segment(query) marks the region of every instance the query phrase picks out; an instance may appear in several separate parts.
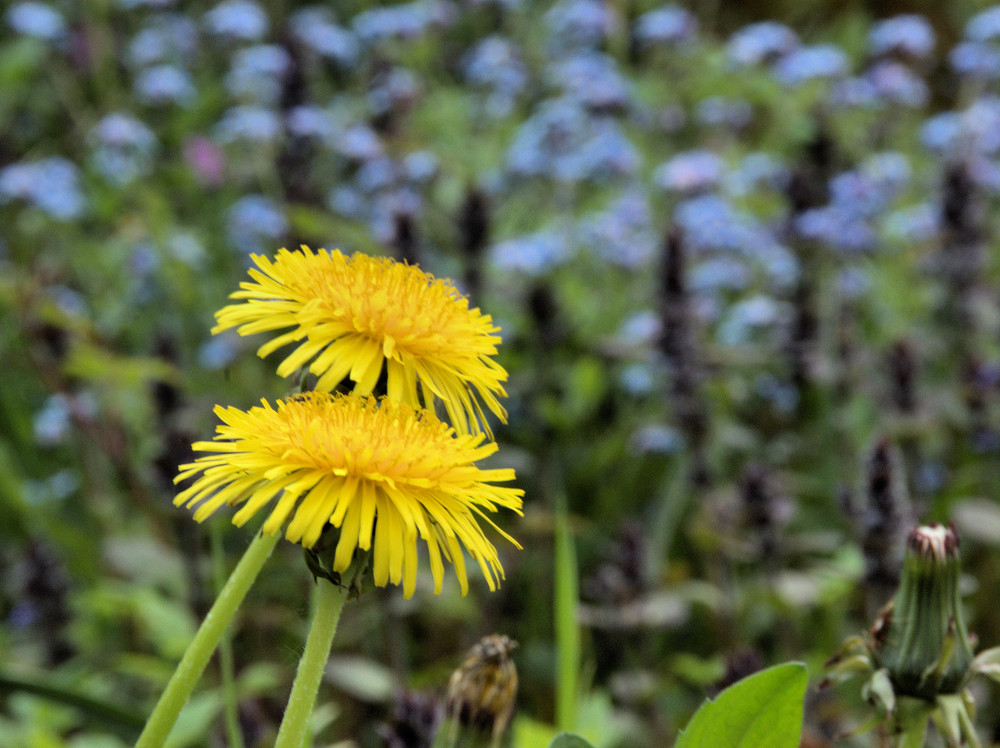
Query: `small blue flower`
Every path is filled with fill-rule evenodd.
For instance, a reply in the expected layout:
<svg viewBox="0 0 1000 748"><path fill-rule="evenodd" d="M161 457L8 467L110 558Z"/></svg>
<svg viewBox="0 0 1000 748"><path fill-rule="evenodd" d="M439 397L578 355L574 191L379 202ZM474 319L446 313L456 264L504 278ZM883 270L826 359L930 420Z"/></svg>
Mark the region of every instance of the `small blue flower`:
<svg viewBox="0 0 1000 748"><path fill-rule="evenodd" d="M355 124L342 131L335 143L337 150L347 157L362 162L379 158L384 152L381 142L377 134L368 125Z"/></svg>
<svg viewBox="0 0 1000 748"><path fill-rule="evenodd" d="M993 6L973 16L968 22L965 29L965 37L972 41L980 42L991 41L1000 38L1000 6Z"/></svg>
<svg viewBox="0 0 1000 748"><path fill-rule="evenodd" d="M851 211L846 211L838 206L831 205L808 210L796 217L794 227L799 236L820 242L836 250L847 252L866 252L874 249L877 240L874 231L864 218Z"/></svg>
<svg viewBox="0 0 1000 748"><path fill-rule="evenodd" d="M352 68L357 62L360 55L360 44L353 33L337 25L326 8L318 7L307 7L294 12L289 19L289 29L293 37L306 47L316 54L333 61L345 68Z"/></svg>
<svg viewBox="0 0 1000 748"><path fill-rule="evenodd" d="M7 23L16 33L48 41L58 41L64 38L66 31L66 25L62 15L56 10L45 3L29 1L16 3L8 9L5 15Z"/></svg>
<svg viewBox="0 0 1000 748"><path fill-rule="evenodd" d="M15 163L0 170L0 202L8 202L15 199L22 200L35 205L56 220L69 221L80 217L86 209L87 203L81 191L79 171L73 163L61 157L52 157L38 161Z"/></svg>
<svg viewBox="0 0 1000 748"><path fill-rule="evenodd" d="M246 254L262 252L271 248L275 241L281 239L287 232L289 227L285 215L276 203L262 195L249 195L241 198L227 211L226 218L228 240L233 247Z"/></svg>
<svg viewBox="0 0 1000 748"><path fill-rule="evenodd" d="M282 121L279 115L272 110L256 106L236 106L227 110L215 128L216 135L222 143L231 143L239 141L246 141L264 143L276 141L282 135Z"/></svg>
<svg viewBox="0 0 1000 748"><path fill-rule="evenodd" d="M356 188L346 185L338 185L331 190L327 199L327 205L334 212L346 218L357 220L363 220L368 216L370 207L364 194Z"/></svg>
<svg viewBox="0 0 1000 748"><path fill-rule="evenodd" d="M580 237L581 243L609 262L628 268L640 267L648 262L657 249L658 238L653 230L648 202L643 191L634 189L626 192L603 211L583 221L580 227Z"/></svg>
<svg viewBox="0 0 1000 748"><path fill-rule="evenodd" d="M429 182L439 173L439 160L431 151L425 150L410 152L403 159L402 168L405 179L411 183L422 184Z"/></svg>
<svg viewBox="0 0 1000 748"><path fill-rule="evenodd" d="M570 258L570 249L562 232L547 230L504 241L492 247L490 251L490 259L492 264L501 269L519 271L532 276L542 275Z"/></svg>
<svg viewBox="0 0 1000 748"><path fill-rule="evenodd" d="M455 20L455 10L452 5L441 0L415 0L414 2L384 7L376 7L358 14L353 20L353 29L358 38L365 44L374 46L391 39L410 40L421 36L432 28L448 28Z"/></svg>
<svg viewBox="0 0 1000 748"><path fill-rule="evenodd" d="M820 44L812 46L801 47L787 54L776 62L773 69L775 79L787 86L797 86L811 80L840 77L846 74L849 68L847 56L839 47L831 44Z"/></svg>
<svg viewBox="0 0 1000 748"><path fill-rule="evenodd" d="M661 333L662 325L660 316L652 310L644 310L633 314L626 318L616 336L624 345L637 347L653 344Z"/></svg>
<svg viewBox="0 0 1000 748"><path fill-rule="evenodd" d="M751 278L751 271L743 261L734 257L726 256L719 256L697 261L690 268L688 279L688 288L695 293L708 293L720 291L737 291L745 289L749 285Z"/></svg>
<svg viewBox="0 0 1000 748"><path fill-rule="evenodd" d="M259 3L252 0L224 0L205 14L204 21L210 33L240 41L259 41L268 33L270 24L266 11Z"/></svg>
<svg viewBox="0 0 1000 748"><path fill-rule="evenodd" d="M287 51L279 45L255 45L237 51L233 57L231 67L225 78L226 88L233 97L242 101L265 105L274 105L279 102L285 77L293 64Z"/></svg>
<svg viewBox="0 0 1000 748"><path fill-rule="evenodd" d="M377 77L374 85L368 93L368 99L369 109L373 115L379 116L392 112L399 112L408 110L417 98L420 88L417 78L410 70L400 67L396 67Z"/></svg>
<svg viewBox="0 0 1000 748"><path fill-rule="evenodd" d="M766 21L749 25L734 33L729 39L726 50L730 61L740 67L747 67L773 61L789 53L799 45L799 38L791 28L776 22Z"/></svg>
<svg viewBox="0 0 1000 748"><path fill-rule="evenodd" d="M626 393L635 397L642 397L650 395L655 391L657 380L655 373L650 365L645 363L633 363L623 369L619 375L619 384Z"/></svg>
<svg viewBox="0 0 1000 748"><path fill-rule="evenodd" d="M663 425L648 425L635 431L631 438L632 448L641 453L666 455L679 452L684 446L684 439L679 432L671 427Z"/></svg>
<svg viewBox="0 0 1000 748"><path fill-rule="evenodd" d="M928 60L933 52L935 44L935 34L930 24L923 16L911 14L897 16L875 23L870 30L868 37L869 50L873 56L884 56L894 54L900 54L918 60Z"/></svg>
<svg viewBox="0 0 1000 748"><path fill-rule="evenodd" d="M756 151L746 155L735 169L728 172L725 176L725 184L727 192L734 196L745 196L761 188L779 191L786 189L789 178L789 171L788 166L778 160L771 153Z"/></svg>
<svg viewBox="0 0 1000 748"><path fill-rule="evenodd" d="M322 142L332 142L337 134L337 127L333 116L329 111L318 106L306 104L295 107L289 111L286 117L286 124L289 132L294 136L306 138L312 138Z"/></svg>
<svg viewBox="0 0 1000 748"><path fill-rule="evenodd" d="M940 229L940 219L938 206L928 203L922 203L897 210L887 215L882 224L883 230L888 237L898 239L905 242L918 242L931 240L937 236Z"/></svg>
<svg viewBox="0 0 1000 748"><path fill-rule="evenodd" d="M732 305L717 329L716 336L721 344L731 346L739 346L750 342L759 334L785 321L788 315L787 304L776 301L772 296L757 294Z"/></svg>
<svg viewBox="0 0 1000 748"><path fill-rule="evenodd" d="M160 63L169 63L179 66L187 65L197 53L199 42L197 25L189 17L178 14L163 14L156 16L133 36L127 47L127 58L131 66L138 68Z"/></svg>
<svg viewBox="0 0 1000 748"><path fill-rule="evenodd" d="M176 104L186 106L192 103L196 97L197 91L189 73L185 70L174 65L164 64L147 68L139 72L135 81L135 88L138 99L145 104L152 105Z"/></svg>
<svg viewBox="0 0 1000 748"><path fill-rule="evenodd" d="M361 191L370 195L386 189L397 183L401 176L399 167L394 160L387 156L383 156L363 163L356 173L354 181Z"/></svg>
<svg viewBox="0 0 1000 748"><path fill-rule="evenodd" d="M678 154L657 168L652 179L662 189L687 195L691 195L711 190L718 186L725 170L725 164L714 152L703 150L694 150Z"/></svg>
<svg viewBox="0 0 1000 748"><path fill-rule="evenodd" d="M696 17L690 12L676 5L669 4L645 13L637 19L634 27L636 37L643 45L650 46L658 44L685 44L691 41L698 35L698 22Z"/></svg>
<svg viewBox="0 0 1000 748"><path fill-rule="evenodd" d="M994 45L982 42L961 42L951 50L948 56L949 63L955 72L960 75L987 80L994 80L1000 77L1000 51Z"/></svg>
<svg viewBox="0 0 1000 748"><path fill-rule="evenodd" d="M614 60L606 55L589 50L571 55L549 67L549 76L553 83L561 87L565 95L579 102L584 106L595 111L603 111L626 108L630 99L629 84L616 68Z"/></svg>
<svg viewBox="0 0 1000 748"><path fill-rule="evenodd" d="M709 127L720 127L732 130L741 130L751 123L753 113L753 108L751 104L743 99L720 96L710 96L698 102L695 115L698 122Z"/></svg>
<svg viewBox="0 0 1000 748"><path fill-rule="evenodd" d="M865 74L873 86L877 95L880 99L911 108L922 108L927 104L930 94L926 83L907 66L901 63L889 61L885 61L876 64Z"/></svg>
<svg viewBox="0 0 1000 748"><path fill-rule="evenodd" d="M44 447L50 447L58 445L64 442L68 436L72 425L71 399L69 395L61 393L56 393L48 398L41 409L35 413L33 424L34 438L36 443Z"/></svg>
<svg viewBox="0 0 1000 748"><path fill-rule="evenodd" d="M499 103L508 105L499 107L499 112L501 116L509 112L518 96L524 91L528 82L528 72L515 45L510 40L500 36L495 35L483 39L462 58L462 69L466 80L473 85L488 88Z"/></svg>
<svg viewBox="0 0 1000 748"><path fill-rule="evenodd" d="M545 13L545 21L550 31L550 42L555 53L584 48L597 48L607 37L617 24L617 18L611 6L599 0L559 0Z"/></svg>
<svg viewBox="0 0 1000 748"><path fill-rule="evenodd" d="M120 187L128 185L136 179L150 173L158 143L155 135L144 123L129 114L121 113L112 113L101 119L89 133L88 138L92 145L91 160L97 170L110 182Z"/></svg>
<svg viewBox="0 0 1000 748"><path fill-rule="evenodd" d="M238 335L232 332L228 332L219 335L215 335L205 341L199 348L197 356L199 365L206 369L217 370L225 368L235 360L240 348L240 343Z"/></svg>

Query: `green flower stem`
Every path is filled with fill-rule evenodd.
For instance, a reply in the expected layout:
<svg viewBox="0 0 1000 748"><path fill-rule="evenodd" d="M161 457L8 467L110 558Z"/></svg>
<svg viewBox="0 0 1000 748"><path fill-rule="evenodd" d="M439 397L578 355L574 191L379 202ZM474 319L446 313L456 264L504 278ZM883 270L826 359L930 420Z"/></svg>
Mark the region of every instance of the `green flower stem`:
<svg viewBox="0 0 1000 748"><path fill-rule="evenodd" d="M229 578L187 649L148 720L134 748L158 748L164 744L182 708L191 694L228 625L252 584L280 538L280 534L269 536L258 534L251 543Z"/></svg>
<svg viewBox="0 0 1000 748"><path fill-rule="evenodd" d="M322 677L329 655L341 612L349 593L349 586L340 587L324 579L318 579L313 616L304 651L300 660L290 696L274 748L303 748L309 738L309 722Z"/></svg>

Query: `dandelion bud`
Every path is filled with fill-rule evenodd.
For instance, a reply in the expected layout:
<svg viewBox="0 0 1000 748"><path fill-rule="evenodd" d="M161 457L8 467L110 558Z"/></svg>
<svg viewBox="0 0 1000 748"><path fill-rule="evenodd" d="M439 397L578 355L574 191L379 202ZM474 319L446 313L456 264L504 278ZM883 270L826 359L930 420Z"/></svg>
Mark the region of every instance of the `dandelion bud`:
<svg viewBox="0 0 1000 748"><path fill-rule="evenodd" d="M963 616L959 594L960 558L958 536L954 529L936 523L913 529L908 537L901 582L892 608L886 615L875 654L878 664L886 670L896 693L932 701L940 694L954 694L960 691L968 678L973 655Z"/></svg>

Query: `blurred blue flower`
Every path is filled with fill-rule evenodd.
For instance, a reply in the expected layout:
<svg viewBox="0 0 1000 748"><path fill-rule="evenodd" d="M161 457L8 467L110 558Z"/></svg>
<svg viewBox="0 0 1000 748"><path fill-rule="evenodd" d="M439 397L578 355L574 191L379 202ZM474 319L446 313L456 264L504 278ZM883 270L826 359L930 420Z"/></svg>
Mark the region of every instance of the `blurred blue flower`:
<svg viewBox="0 0 1000 748"><path fill-rule="evenodd" d="M552 82L563 89L563 93L591 110L602 111L626 108L630 99L630 85L618 71L614 59L596 51L586 50L569 56L552 64L549 68L549 77Z"/></svg>
<svg viewBox="0 0 1000 748"><path fill-rule="evenodd" d="M415 0L413 2L369 9L355 16L352 23L354 31L362 42L369 45L376 45L391 39L407 40L416 38L433 28L448 28L455 20L455 7L443 0Z"/></svg>
<svg viewBox="0 0 1000 748"><path fill-rule="evenodd" d="M953 112L945 112L933 116L927 119L920 129L920 138L923 145L930 151L941 152L951 149L958 140L961 127L959 115Z"/></svg>
<svg viewBox="0 0 1000 748"><path fill-rule="evenodd" d="M810 80L841 77L848 72L849 67L847 55L837 46L830 44L820 44L811 46L800 47L782 57L774 65L773 72L776 79L787 86L798 86Z"/></svg>
<svg viewBox="0 0 1000 748"><path fill-rule="evenodd" d="M199 364L205 369L216 370L224 368L234 361L239 351L239 336L233 332L228 332L219 335L215 335L205 341L199 348L197 356Z"/></svg>
<svg viewBox="0 0 1000 748"><path fill-rule="evenodd" d="M933 52L936 40L932 26L923 16L912 14L904 14L880 21L874 24L868 34L869 50L874 57L895 54L919 60L929 59Z"/></svg>
<svg viewBox="0 0 1000 748"><path fill-rule="evenodd" d="M862 268L854 266L849 266L841 269L837 276L836 286L841 297L847 299L859 299L869 292L871 285L871 280L868 273Z"/></svg>
<svg viewBox="0 0 1000 748"><path fill-rule="evenodd" d="M633 314L625 319L615 337L627 346L637 347L649 345L655 342L662 330L661 318L656 312L647 309Z"/></svg>
<svg viewBox="0 0 1000 748"><path fill-rule="evenodd" d="M603 211L582 221L580 228L580 243L607 261L626 268L635 268L646 264L657 250L658 238L653 230L649 206L646 196L641 190L633 189L627 191Z"/></svg>
<svg viewBox="0 0 1000 748"><path fill-rule="evenodd" d="M860 167L861 172L871 179L883 189L890 193L890 197L894 197L909 184L912 176L912 168L909 160L903 153L896 151L881 151L873 154L865 158Z"/></svg>
<svg viewBox="0 0 1000 748"><path fill-rule="evenodd" d="M367 161L361 165L355 176L354 183L364 192L370 195L379 191L384 190L395 184L400 179L400 169L394 160L387 156L377 158Z"/></svg>
<svg viewBox="0 0 1000 748"><path fill-rule="evenodd" d="M240 41L259 41L268 33L270 25L266 11L261 4L252 0L224 0L206 13L203 20L210 33Z"/></svg>
<svg viewBox="0 0 1000 748"><path fill-rule="evenodd" d="M759 151L755 151L744 156L738 166L725 174L725 188L728 193L734 196L744 196L763 188L777 191L784 190L788 184L789 170L787 166L770 153Z"/></svg>
<svg viewBox="0 0 1000 748"><path fill-rule="evenodd" d="M554 54L581 48L598 48L617 25L617 19L612 7L600 0L558 0L545 14L545 22L549 30L549 40Z"/></svg>
<svg viewBox="0 0 1000 748"><path fill-rule="evenodd" d="M673 454L679 452L684 446L684 438L680 433L671 427L663 425L650 425L636 429L631 438L632 448L641 453L652 454Z"/></svg>
<svg viewBox="0 0 1000 748"><path fill-rule="evenodd" d="M782 380L770 373L764 373L757 376L754 382L754 390L758 396L768 402L780 412L790 413L797 407L799 399L798 389L791 382Z"/></svg>
<svg viewBox="0 0 1000 748"><path fill-rule="evenodd" d="M237 51L233 56L230 69L224 80L227 89L234 98L250 103L265 105L273 105L279 103L284 78L292 66L292 60L287 51L281 46L268 44L251 46Z"/></svg>
<svg viewBox="0 0 1000 748"><path fill-rule="evenodd" d="M433 152L426 150L420 150L409 153L405 156L402 163L403 176L407 181L417 184L429 183L439 172L439 162L437 157Z"/></svg>
<svg viewBox="0 0 1000 748"><path fill-rule="evenodd" d="M635 21L634 32L637 40L646 47L658 44L684 44L690 42L698 35L698 22L696 16L687 10L673 4L668 4L659 8L646 12Z"/></svg>
<svg viewBox="0 0 1000 748"><path fill-rule="evenodd" d="M381 192L374 196L370 206L369 226L372 234L377 241L386 245L390 244L396 238L397 224L397 217L404 216L414 219L421 217L423 209L423 200L417 192L404 186Z"/></svg>
<svg viewBox="0 0 1000 748"><path fill-rule="evenodd" d="M327 198L327 206L334 212L346 218L357 220L364 219L369 213L369 207L366 197L356 188L346 185L338 185L331 190Z"/></svg>
<svg viewBox="0 0 1000 748"><path fill-rule="evenodd" d="M981 42L962 42L955 46L948 55L949 62L953 70L960 75L989 80L993 80L1000 77L1000 51L994 45Z"/></svg>
<svg viewBox="0 0 1000 748"><path fill-rule="evenodd" d="M768 295L758 294L737 302L730 306L716 331L716 337L722 345L737 346L751 342L757 334L787 320L788 306Z"/></svg>
<svg viewBox="0 0 1000 748"><path fill-rule="evenodd" d="M635 397L644 397L653 393L658 381L652 366L646 363L634 363L625 367L618 376L620 386L626 393Z"/></svg>
<svg viewBox="0 0 1000 748"><path fill-rule="evenodd" d="M41 409L35 413L33 423L34 439L39 446L50 447L63 443L69 434L72 424L72 417L70 396L63 393L57 393L48 397Z"/></svg>
<svg viewBox="0 0 1000 748"><path fill-rule="evenodd" d="M709 127L720 127L732 130L744 129L751 121L753 114L753 107L749 102L743 99L720 96L710 96L698 102L696 109L695 116L698 122Z"/></svg>
<svg viewBox="0 0 1000 748"><path fill-rule="evenodd" d="M348 158L360 161L366 161L378 158L383 154L383 147L377 134L368 125L355 124L342 131L337 138L335 144L337 149Z"/></svg>
<svg viewBox="0 0 1000 748"><path fill-rule="evenodd" d="M39 161L15 163L0 170L0 202L5 203L15 199L23 200L36 206L58 221L69 221L80 217L86 209L87 202L81 191L79 171L73 163L61 157L50 157Z"/></svg>
<svg viewBox="0 0 1000 748"><path fill-rule="evenodd" d="M247 105L232 107L225 112L222 118L215 127L215 133L221 143L232 143L238 141L246 141L264 143L276 141L282 134L282 119L276 112L263 107Z"/></svg>
<svg viewBox="0 0 1000 748"><path fill-rule="evenodd" d="M878 90L872 80L865 75L848 77L838 81L834 84L830 96L830 101L833 106L840 108L854 108L879 109L883 107L884 102L880 99Z"/></svg>
<svg viewBox="0 0 1000 748"><path fill-rule="evenodd" d="M897 210L887 215L882 224L882 228L886 236L908 242L916 242L927 241L935 238L940 230L939 206L926 202Z"/></svg>
<svg viewBox="0 0 1000 748"><path fill-rule="evenodd" d="M921 129L921 141L930 150L964 158L973 158L981 156L990 156L1000 150L1000 97L989 95L983 95L973 101L966 109L959 112L946 112L930 118L926 121Z"/></svg>
<svg viewBox="0 0 1000 748"><path fill-rule="evenodd" d="M892 194L887 184L877 182L867 174L860 171L847 171L831 177L829 184L830 205L846 218L870 218L881 212L886 206Z"/></svg>
<svg viewBox="0 0 1000 748"><path fill-rule="evenodd" d="M153 17L150 22L136 33L128 44L126 56L132 66L138 68L159 63L169 63L180 66L190 63L197 52L199 43L197 26L193 20L181 14L161 14Z"/></svg>
<svg viewBox="0 0 1000 748"><path fill-rule="evenodd" d="M746 289L751 279L751 272L744 262L734 257L728 256L718 256L700 260L692 264L688 276L688 288L695 293L707 293L719 291L736 291Z"/></svg>
<svg viewBox="0 0 1000 748"><path fill-rule="evenodd" d="M634 147L621 130L620 126L612 119L590 117L578 102L563 98L542 103L518 130L507 152L507 166L511 173L518 176L541 176L565 182L589 180L601 181L632 174L639 166L639 157Z"/></svg>
<svg viewBox="0 0 1000 748"><path fill-rule="evenodd" d="M795 32L785 25L771 21L766 21L748 25L734 33L729 39L726 50L729 60L737 66L746 67L772 61L789 53L799 45L799 39Z"/></svg>
<svg viewBox="0 0 1000 748"><path fill-rule="evenodd" d="M527 86L528 80L528 72L515 45L504 37L493 35L482 40L462 58L462 71L467 81L475 86L481 86L490 90L487 107L492 116L503 117L510 113L517 99Z"/></svg>
<svg viewBox="0 0 1000 748"><path fill-rule="evenodd" d="M294 136L306 138L312 138L322 142L332 142L338 132L336 123L333 116L327 109L314 105L307 104L293 107L287 114L285 119L288 130Z"/></svg>
<svg viewBox="0 0 1000 748"><path fill-rule="evenodd" d="M186 70L170 64L162 64L153 66L140 71L134 83L137 97L142 103L152 105L177 104L183 106L189 105L196 99L197 91L190 75Z"/></svg>
<svg viewBox="0 0 1000 748"><path fill-rule="evenodd" d="M695 251L714 250L731 250L753 256L774 246L777 241L749 214L736 210L726 199L714 194L704 194L683 200L675 207L673 219L683 233L685 242Z"/></svg>
<svg viewBox="0 0 1000 748"><path fill-rule="evenodd" d="M360 53L360 44L353 33L335 23L328 9L318 6L303 8L294 12L289 18L289 29L293 37L313 52L346 68L351 68L357 63Z"/></svg>
<svg viewBox="0 0 1000 748"><path fill-rule="evenodd" d="M794 222L794 227L798 235L804 238L820 242L833 249L845 252L866 252L875 248L877 239L874 231L864 218L853 211L845 210L841 205L830 205L808 210L797 216Z"/></svg>
<svg viewBox="0 0 1000 748"><path fill-rule="evenodd" d="M490 251L490 261L495 267L506 270L520 271L533 276L542 275L570 258L571 251L563 233L555 230L544 230L536 233L523 236L501 242L493 246Z"/></svg>
<svg viewBox="0 0 1000 748"><path fill-rule="evenodd" d="M929 100L930 92L925 82L907 66L901 63L892 61L882 61L872 66L866 73L866 77L872 84L879 99L911 108L923 108Z"/></svg>
<svg viewBox="0 0 1000 748"><path fill-rule="evenodd" d="M276 241L283 238L289 228L287 220L279 205L268 198L260 195L249 195L241 198L231 206L226 215L227 235L230 244L244 254L274 251Z"/></svg>
<svg viewBox="0 0 1000 748"><path fill-rule="evenodd" d="M146 8L155 9L161 9L166 8L174 4L176 0L116 0L117 4L124 9Z"/></svg>
<svg viewBox="0 0 1000 748"><path fill-rule="evenodd" d="M376 116L384 115L393 112L400 112L407 111L414 103L419 93L420 89L417 77L408 68L394 67L388 71L376 77L367 97L370 112Z"/></svg>
<svg viewBox="0 0 1000 748"><path fill-rule="evenodd" d="M5 15L6 22L16 33L48 41L59 41L66 35L66 25L62 15L56 10L47 4L40 2L29 1L17 3L9 7Z"/></svg>
<svg viewBox="0 0 1000 748"><path fill-rule="evenodd" d="M204 245L192 231L178 230L173 233L166 242L166 249L171 256L187 266L194 268L201 268L207 256L206 250Z"/></svg>
<svg viewBox="0 0 1000 748"><path fill-rule="evenodd" d="M676 155L658 167L654 172L653 180L656 185L665 190L686 195L692 195L711 190L718 186L725 170L725 165L721 158L711 151L701 149L684 152Z"/></svg>
<svg viewBox="0 0 1000 748"><path fill-rule="evenodd" d="M990 41L1000 38L1000 6L995 5L974 15L968 22L965 28L965 37L970 40L979 42Z"/></svg>
<svg viewBox="0 0 1000 748"><path fill-rule="evenodd" d="M111 183L120 187L128 185L138 178L150 174L158 144L156 136L144 123L131 115L119 112L107 115L94 126L87 136L92 148L90 160L98 172Z"/></svg>

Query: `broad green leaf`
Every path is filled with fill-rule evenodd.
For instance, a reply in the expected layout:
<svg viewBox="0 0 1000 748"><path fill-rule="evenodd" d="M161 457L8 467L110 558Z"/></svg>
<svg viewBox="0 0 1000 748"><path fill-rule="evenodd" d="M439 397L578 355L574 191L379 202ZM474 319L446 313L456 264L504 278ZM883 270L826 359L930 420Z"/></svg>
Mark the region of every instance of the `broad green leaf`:
<svg viewBox="0 0 1000 748"><path fill-rule="evenodd" d="M592 744L578 735L569 733L560 733L550 744L549 748L593 748Z"/></svg>
<svg viewBox="0 0 1000 748"><path fill-rule="evenodd" d="M762 745L771 748L798 748L800 741L803 716L803 703L808 677L805 666L800 663L785 663L749 676L723 691L714 701L706 701L695 714L676 742L675 748L757 748Z"/></svg>

